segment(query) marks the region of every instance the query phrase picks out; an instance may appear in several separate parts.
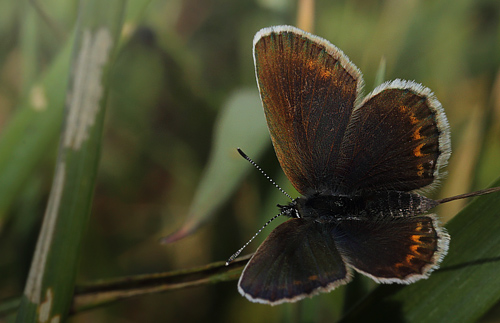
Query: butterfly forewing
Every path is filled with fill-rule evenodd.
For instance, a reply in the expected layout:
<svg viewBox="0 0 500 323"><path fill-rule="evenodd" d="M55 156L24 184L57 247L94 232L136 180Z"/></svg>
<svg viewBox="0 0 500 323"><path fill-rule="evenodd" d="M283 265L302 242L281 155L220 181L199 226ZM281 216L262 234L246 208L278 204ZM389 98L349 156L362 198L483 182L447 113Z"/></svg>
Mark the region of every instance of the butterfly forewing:
<svg viewBox="0 0 500 323"><path fill-rule="evenodd" d="M288 26L265 28L257 34L254 40L254 56L257 79L271 137L278 159L286 175L298 191L303 194L312 190L320 190L330 186L336 182L335 169L339 161L339 151L362 81L358 70L339 49L322 39Z"/></svg>

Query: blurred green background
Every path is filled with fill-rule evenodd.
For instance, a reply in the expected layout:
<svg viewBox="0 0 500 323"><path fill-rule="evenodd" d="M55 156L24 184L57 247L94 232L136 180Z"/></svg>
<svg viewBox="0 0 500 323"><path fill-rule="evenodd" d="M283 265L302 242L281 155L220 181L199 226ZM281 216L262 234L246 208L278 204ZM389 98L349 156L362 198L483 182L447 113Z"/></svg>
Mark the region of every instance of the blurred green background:
<svg viewBox="0 0 500 323"><path fill-rule="evenodd" d="M280 24L297 25L298 3L290 0L155 0L149 1L135 0L128 3L121 44L109 79L110 93L103 140L101 160L89 226L86 233L77 282L188 268L226 259L245 243L277 210L275 203L286 203L287 199L234 152L238 145L287 191L295 193L280 170L266 131L253 70L252 38L260 28ZM385 62L385 79L401 78L417 81L432 89L443 105L450 123L453 151L448 169L449 175L431 197L444 197L484 188L500 175L500 2L493 0L386 1L359 0L355 1L319 1L315 3L314 32L342 49L364 74L366 94L375 86L377 72ZM272 307L250 303L239 295L234 281L129 299L73 316L70 322L153 322L182 321L247 322L300 320L329 321L340 317L344 308L357 301L343 295L360 295L373 286L357 279L347 292L345 287L297 304ZM15 122L22 123L18 116L26 101L45 110L44 94L37 85L54 63L70 37L78 16L78 2L51 0L35 2L42 8L37 10L33 1L0 1L0 139L6 140L3 130ZM51 185L61 124L58 120L44 145L27 156L30 160L11 186L0 192L5 197L0 207L0 300L22 294ZM191 235L172 244L160 245L159 238L180 229L187 219L188 228L201 227ZM444 222L452 218L467 201L458 201L437 210ZM500 321L500 306L496 306L481 320ZM256 112L238 119L238 110ZM20 157L2 155L0 146L0 161ZM259 243L253 242L244 253L253 251ZM64 80L69 77L66 72L55 77ZM17 134L20 139L32 135L26 132ZM241 138L241 143L223 140ZM260 236L261 242L271 227Z"/></svg>

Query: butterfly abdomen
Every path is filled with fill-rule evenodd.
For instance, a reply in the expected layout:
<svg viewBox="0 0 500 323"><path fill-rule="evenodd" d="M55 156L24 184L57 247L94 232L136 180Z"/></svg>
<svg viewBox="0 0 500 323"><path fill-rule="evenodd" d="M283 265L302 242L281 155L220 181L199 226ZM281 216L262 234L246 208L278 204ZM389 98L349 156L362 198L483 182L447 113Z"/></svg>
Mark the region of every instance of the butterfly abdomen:
<svg viewBox="0 0 500 323"><path fill-rule="evenodd" d="M370 217L405 217L418 215L424 213L440 204L433 200L415 193L396 191L382 191L368 197L366 201L366 208Z"/></svg>
<svg viewBox="0 0 500 323"><path fill-rule="evenodd" d="M433 200L417 194L398 191L383 191L381 192L364 194L351 196L317 193L310 196L298 198L294 203L294 207L297 209L300 216L305 219L312 219L319 222L333 222L344 219L356 219L398 217L404 217L418 215L426 212L439 204Z"/></svg>

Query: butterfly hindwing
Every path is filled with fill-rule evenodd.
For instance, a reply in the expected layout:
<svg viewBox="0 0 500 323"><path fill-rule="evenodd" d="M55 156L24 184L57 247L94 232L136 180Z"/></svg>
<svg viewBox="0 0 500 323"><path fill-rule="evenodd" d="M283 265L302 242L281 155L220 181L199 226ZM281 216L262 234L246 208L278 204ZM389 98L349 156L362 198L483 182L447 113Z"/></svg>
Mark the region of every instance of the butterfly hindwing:
<svg viewBox="0 0 500 323"><path fill-rule="evenodd" d="M294 218L287 221L275 228L258 249L245 268L239 280L238 287L240 293L252 301L274 305L286 302L292 302L322 292L331 290L338 286L346 283L351 279L351 275L335 245L333 236L326 228L317 222Z"/></svg>
<svg viewBox="0 0 500 323"><path fill-rule="evenodd" d="M448 250L449 237L445 230L440 227L434 215L404 217L391 217L357 220L342 220L333 226L332 233L335 237L337 247L350 266L362 273L369 276L379 283L410 283L422 278L427 277L431 270L435 268Z"/></svg>

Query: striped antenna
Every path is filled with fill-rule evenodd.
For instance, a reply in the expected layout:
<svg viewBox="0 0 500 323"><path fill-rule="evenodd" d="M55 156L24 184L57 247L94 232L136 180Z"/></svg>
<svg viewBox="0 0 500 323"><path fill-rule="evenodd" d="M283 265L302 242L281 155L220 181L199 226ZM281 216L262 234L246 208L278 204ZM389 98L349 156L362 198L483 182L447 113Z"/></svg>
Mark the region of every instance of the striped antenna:
<svg viewBox="0 0 500 323"><path fill-rule="evenodd" d="M243 250L245 248L261 233L263 229L267 226L274 220L280 216L286 213L290 213L291 208L283 207L281 205L282 211L266 222L250 240L246 243L235 253L228 259L225 265L227 266L238 257ZM238 153L249 162L265 176L274 186L291 200L293 201L293 198L287 193L263 171L259 165L258 165L239 148L237 148ZM298 214L297 212L297 217L299 217Z"/></svg>
<svg viewBox="0 0 500 323"><path fill-rule="evenodd" d="M249 157L239 148L237 148L237 150L241 156L247 160L249 162L265 176L273 185L291 200L293 201L293 198L286 192L263 171L259 165L258 165Z"/></svg>
<svg viewBox="0 0 500 323"><path fill-rule="evenodd" d="M283 210L283 211L276 215L265 223L251 239L246 243L235 253L228 259L225 265L228 266L234 259L238 257L243 250L245 248L256 238L258 234L260 234L263 229L267 226L274 220L283 214L289 211L287 210Z"/></svg>

